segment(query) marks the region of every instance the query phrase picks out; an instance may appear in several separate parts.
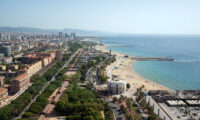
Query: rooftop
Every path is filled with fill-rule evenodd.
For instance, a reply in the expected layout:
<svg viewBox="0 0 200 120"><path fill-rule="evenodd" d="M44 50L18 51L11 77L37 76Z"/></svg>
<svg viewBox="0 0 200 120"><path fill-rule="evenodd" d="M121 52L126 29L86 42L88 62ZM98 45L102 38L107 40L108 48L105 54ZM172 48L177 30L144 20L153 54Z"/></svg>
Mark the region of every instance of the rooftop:
<svg viewBox="0 0 200 120"><path fill-rule="evenodd" d="M28 75L27 73L24 73L19 75L14 79L20 81L21 80L29 76Z"/></svg>
<svg viewBox="0 0 200 120"><path fill-rule="evenodd" d="M2 87L0 87L0 93L5 92L3 91L7 91L7 89Z"/></svg>

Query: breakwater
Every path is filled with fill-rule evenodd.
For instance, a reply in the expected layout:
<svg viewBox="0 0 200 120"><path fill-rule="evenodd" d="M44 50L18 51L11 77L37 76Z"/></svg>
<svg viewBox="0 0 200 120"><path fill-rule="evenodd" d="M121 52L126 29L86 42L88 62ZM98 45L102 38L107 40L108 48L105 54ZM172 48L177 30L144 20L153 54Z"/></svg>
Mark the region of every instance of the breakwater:
<svg viewBox="0 0 200 120"><path fill-rule="evenodd" d="M130 57L131 59L139 61L174 61L174 59L165 57Z"/></svg>
<svg viewBox="0 0 200 120"><path fill-rule="evenodd" d="M107 45L107 47L135 47L132 45Z"/></svg>

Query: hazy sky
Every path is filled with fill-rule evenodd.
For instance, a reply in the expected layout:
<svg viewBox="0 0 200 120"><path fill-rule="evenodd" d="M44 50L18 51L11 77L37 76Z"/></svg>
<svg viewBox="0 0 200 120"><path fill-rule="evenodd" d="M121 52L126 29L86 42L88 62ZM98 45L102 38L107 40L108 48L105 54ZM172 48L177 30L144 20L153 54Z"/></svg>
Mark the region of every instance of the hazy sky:
<svg viewBox="0 0 200 120"><path fill-rule="evenodd" d="M54 28L58 29L65 28L76 28L88 30L93 30L113 32L121 33L140 34L200 34L200 0L0 0L0 26L23 27L34 27L47 29L50 28Z"/></svg>

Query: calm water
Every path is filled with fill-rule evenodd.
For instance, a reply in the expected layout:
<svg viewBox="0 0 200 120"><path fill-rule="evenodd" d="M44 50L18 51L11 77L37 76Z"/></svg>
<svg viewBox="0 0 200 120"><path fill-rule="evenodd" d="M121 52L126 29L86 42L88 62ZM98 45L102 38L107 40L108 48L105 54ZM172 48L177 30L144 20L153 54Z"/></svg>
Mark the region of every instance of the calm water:
<svg viewBox="0 0 200 120"><path fill-rule="evenodd" d="M163 85L169 88L174 90L179 89L177 90L192 89L200 89L200 36L134 36L130 37L107 37L100 40L107 45L131 45L134 47L109 47L106 49L111 49L114 51L129 55L147 57L145 56L152 57L169 57L174 59L174 62L158 61L139 61L133 64L133 67L137 73L146 78L152 81Z"/></svg>

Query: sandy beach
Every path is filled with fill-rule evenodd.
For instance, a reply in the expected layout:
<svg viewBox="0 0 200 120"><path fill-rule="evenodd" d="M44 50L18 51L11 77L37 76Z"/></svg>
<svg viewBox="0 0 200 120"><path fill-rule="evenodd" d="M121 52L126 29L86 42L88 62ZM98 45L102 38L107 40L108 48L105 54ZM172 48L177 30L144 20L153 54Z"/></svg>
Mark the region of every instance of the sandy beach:
<svg viewBox="0 0 200 120"><path fill-rule="evenodd" d="M171 91L171 90L159 84L153 82L137 74L132 67L132 63L133 65L136 61L129 58L124 58L124 55L116 52L112 52L112 54L115 54L117 60L115 62L108 66L108 68L111 67L117 63L118 63L121 58L122 60L122 61L119 67L112 70L112 74L117 75L119 78L127 80L125 81L131 85L131 88L127 91L133 93L135 90L143 85L144 85L145 89L145 91L154 90L166 90ZM104 46L98 46L97 49L101 50L103 52L107 52L109 51L104 48L106 48L105 44Z"/></svg>

